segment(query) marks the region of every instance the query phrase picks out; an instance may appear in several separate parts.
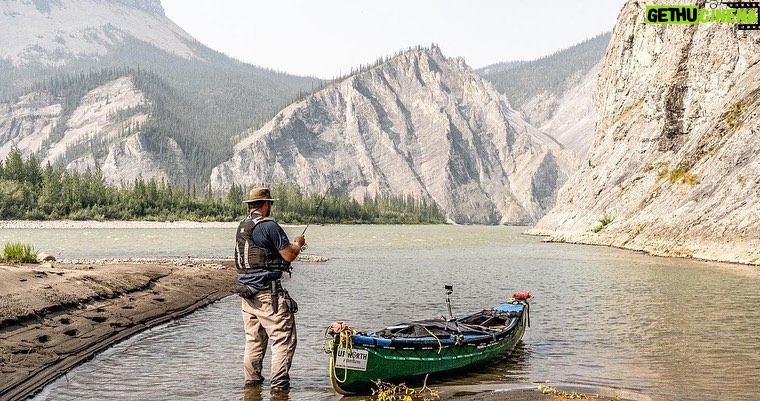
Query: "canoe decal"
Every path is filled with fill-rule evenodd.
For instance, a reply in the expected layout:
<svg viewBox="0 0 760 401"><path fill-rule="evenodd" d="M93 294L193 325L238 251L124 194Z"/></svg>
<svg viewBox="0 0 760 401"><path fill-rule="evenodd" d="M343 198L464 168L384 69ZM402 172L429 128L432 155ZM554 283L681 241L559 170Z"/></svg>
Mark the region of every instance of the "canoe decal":
<svg viewBox="0 0 760 401"><path fill-rule="evenodd" d="M366 371L368 358L369 358L369 352L365 350L355 350L342 348L338 348L335 354L335 367L345 369L362 371Z"/></svg>

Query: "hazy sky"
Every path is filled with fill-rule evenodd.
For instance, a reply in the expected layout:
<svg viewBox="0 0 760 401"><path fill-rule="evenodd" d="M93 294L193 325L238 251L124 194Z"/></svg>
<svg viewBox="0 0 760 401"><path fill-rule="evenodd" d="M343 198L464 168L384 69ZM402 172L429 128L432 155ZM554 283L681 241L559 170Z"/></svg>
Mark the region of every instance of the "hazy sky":
<svg viewBox="0 0 760 401"><path fill-rule="evenodd" d="M349 72L352 67L373 63L379 58L418 45L427 46L435 42L447 57L463 57L469 66L477 68L503 61L535 59L573 45L612 28L625 0L527 0L521 1L505 0L250 0L161 0L167 16L201 42L214 49L245 62L293 74L332 78Z"/></svg>

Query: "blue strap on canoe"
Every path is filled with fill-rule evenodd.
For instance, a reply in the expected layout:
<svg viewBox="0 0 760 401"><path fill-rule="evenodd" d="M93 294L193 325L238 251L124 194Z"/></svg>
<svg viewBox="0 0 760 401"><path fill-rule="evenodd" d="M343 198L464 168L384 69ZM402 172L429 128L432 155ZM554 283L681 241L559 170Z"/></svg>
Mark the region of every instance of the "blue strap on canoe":
<svg viewBox="0 0 760 401"><path fill-rule="evenodd" d="M493 308L495 310L505 312L522 312L524 309L524 304L522 303L515 303L517 304L509 303L505 303L497 306Z"/></svg>

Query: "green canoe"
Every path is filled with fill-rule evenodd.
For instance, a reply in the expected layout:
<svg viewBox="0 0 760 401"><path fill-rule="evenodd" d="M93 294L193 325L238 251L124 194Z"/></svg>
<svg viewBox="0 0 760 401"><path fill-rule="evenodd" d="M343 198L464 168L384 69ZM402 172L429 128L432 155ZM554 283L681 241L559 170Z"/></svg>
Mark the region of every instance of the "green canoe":
<svg viewBox="0 0 760 401"><path fill-rule="evenodd" d="M368 334L356 332L342 322L333 324L326 332L328 341L326 352L330 353L330 378L333 388L340 394L366 393L375 387L376 380L387 383L409 383L429 376L444 375L481 366L508 356L522 337L525 328L529 323L527 293L520 293L506 303L458 318L417 321L393 326Z"/></svg>

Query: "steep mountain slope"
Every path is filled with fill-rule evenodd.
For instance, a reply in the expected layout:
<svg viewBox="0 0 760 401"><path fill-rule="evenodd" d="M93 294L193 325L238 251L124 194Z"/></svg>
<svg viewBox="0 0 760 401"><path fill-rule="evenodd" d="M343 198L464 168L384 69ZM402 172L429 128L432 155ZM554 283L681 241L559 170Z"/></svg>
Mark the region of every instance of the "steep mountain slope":
<svg viewBox="0 0 760 401"><path fill-rule="evenodd" d="M533 61L505 62L478 69L478 73L490 82L509 99L510 105L521 111L528 122L556 139L582 159L586 154L591 144L596 116L594 106L594 95L598 73L610 38L610 33L605 33L571 47Z"/></svg>
<svg viewBox="0 0 760 401"><path fill-rule="evenodd" d="M204 184L212 167L231 157L234 136L252 126L259 126L283 107L320 84L318 79L292 76L241 63L200 44L166 17L158 0L52 0L14 1L0 0L0 110L25 109L21 115L0 114L0 121L5 120L5 129L0 129L0 158L4 157L11 146L17 145L25 155L33 152L51 162L80 167L97 164L104 168L109 147L139 132L143 134L138 142L149 146L129 147L140 160L162 160L162 163L138 163L142 177L169 177L184 184L189 180ZM85 95L101 86L111 85L110 81L131 82L140 98L136 103L123 105L104 95L109 105L101 107ZM107 177L112 181L129 181L134 174L123 169L114 169L114 173L125 172L124 176ZM61 108L53 121L44 121L54 103ZM46 99L36 111L27 99ZM85 111L98 115L74 116Z"/></svg>
<svg viewBox="0 0 760 401"><path fill-rule="evenodd" d="M434 200L447 214L450 220L461 223L522 224L534 222L554 203L556 191L575 167L574 156L549 137L541 133L521 119L518 113L510 108L503 97L459 59L445 58L437 47L408 51L377 66L324 89L286 108L258 131L251 132L235 146L235 157L213 169L210 180L213 190L225 190L233 184L248 186L254 183L270 182L295 182L310 190L322 190L330 186L336 190L349 192L358 199L379 194L402 194Z"/></svg>
<svg viewBox="0 0 760 401"><path fill-rule="evenodd" d="M196 41L182 29L166 18L159 0L118 1L88 0L49 0L19 1L5 0L0 2L0 35L3 39L0 48L0 57L18 65L33 63L59 65L73 59L108 55L109 49L124 43L127 36L151 44L164 51L188 59L198 59L202 57L188 44Z"/></svg>
<svg viewBox="0 0 760 401"><path fill-rule="evenodd" d="M12 147L34 151L41 162L54 164L65 163L69 170L83 172L87 169L94 171L99 165L106 180L115 184L122 182L129 183L139 176L147 180L153 178L170 182L185 182L190 179L186 158L177 143L169 137L151 138L138 128L147 126L151 106L143 91L139 90L130 75L107 80L88 91L77 100L77 105L67 112L66 99L43 90L23 96L16 103L0 104L0 154L8 154Z"/></svg>
<svg viewBox="0 0 760 401"><path fill-rule="evenodd" d="M551 136L577 155L582 161L586 156L594 138L594 130L597 118L594 100L595 98L598 75L602 65L602 59L596 64L580 79L572 84L563 92L556 95L559 96L548 103L555 105L550 117L546 120L538 122L537 129ZM536 110L542 102L541 97L536 97L523 107L523 112L530 114L530 110Z"/></svg>
<svg viewBox="0 0 760 401"><path fill-rule="evenodd" d="M617 23L599 80L597 106L599 118L596 137L588 158L577 175L560 191L556 207L538 223L532 233L551 235L554 240L610 245L662 254L756 264L760 264L760 139L760 38L756 31L739 31L733 24L706 23L684 26L664 25L645 25L645 4L632 0L625 5Z"/></svg>

